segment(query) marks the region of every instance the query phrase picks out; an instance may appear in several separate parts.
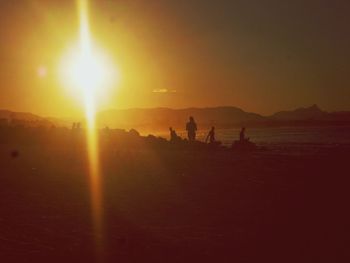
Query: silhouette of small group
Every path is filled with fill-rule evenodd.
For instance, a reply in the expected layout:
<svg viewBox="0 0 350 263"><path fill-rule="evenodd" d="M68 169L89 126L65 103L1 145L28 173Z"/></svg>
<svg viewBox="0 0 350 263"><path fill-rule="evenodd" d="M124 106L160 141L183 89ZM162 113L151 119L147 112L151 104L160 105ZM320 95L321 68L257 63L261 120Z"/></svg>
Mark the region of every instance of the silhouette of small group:
<svg viewBox="0 0 350 263"><path fill-rule="evenodd" d="M72 125L72 130L80 130L81 128L81 123L79 122L75 123L74 121Z"/></svg>
<svg viewBox="0 0 350 263"><path fill-rule="evenodd" d="M196 149L207 149L212 150L223 149L228 148L224 145L223 147L221 141L216 140L215 127L213 125L205 137L205 141L196 141L197 129L198 131L197 125L193 117L190 115L189 120L186 124L186 128L188 140L187 139L183 139L178 135L173 127L169 127L170 137L170 143L175 146L186 147L187 145L191 148ZM255 143L251 142L249 137L246 137L245 133L247 128L242 127L239 133L239 140L234 140L230 148L234 150L245 151L250 151L258 149Z"/></svg>
<svg viewBox="0 0 350 263"><path fill-rule="evenodd" d="M190 115L189 120L186 124L186 129L189 143L190 142L194 142L196 139L197 125L193 117L191 116ZM212 146L217 146L221 144L221 142L216 140L215 137L215 127L213 126L209 132L205 140L205 143L207 143ZM171 127L169 127L170 135L170 142L178 142L182 141L181 137L177 135L175 130Z"/></svg>
<svg viewBox="0 0 350 263"><path fill-rule="evenodd" d="M187 122L186 127L188 138L190 142L191 142L195 141L196 137L197 125L195 122L193 117L191 115L189 118L189 122Z"/></svg>

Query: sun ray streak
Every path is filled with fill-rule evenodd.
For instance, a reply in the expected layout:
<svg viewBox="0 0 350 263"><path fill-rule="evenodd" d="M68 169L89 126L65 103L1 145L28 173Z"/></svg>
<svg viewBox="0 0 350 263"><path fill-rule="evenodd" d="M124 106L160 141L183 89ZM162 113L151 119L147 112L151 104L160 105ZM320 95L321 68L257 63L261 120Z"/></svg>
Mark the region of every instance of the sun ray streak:
<svg viewBox="0 0 350 263"><path fill-rule="evenodd" d="M98 137L96 123L96 108L95 93L98 88L98 84L90 73L93 73L94 66L94 61L91 44L91 40L88 15L89 17L88 0L78 0L78 6L80 26L80 51L79 60L80 69L76 72L79 76L81 88L84 92L84 96L86 117L86 129L87 151L89 167L90 186L91 196L91 204L92 216L97 253L100 253L102 248L103 235L102 224L103 226L102 217L102 198L101 179L98 144Z"/></svg>

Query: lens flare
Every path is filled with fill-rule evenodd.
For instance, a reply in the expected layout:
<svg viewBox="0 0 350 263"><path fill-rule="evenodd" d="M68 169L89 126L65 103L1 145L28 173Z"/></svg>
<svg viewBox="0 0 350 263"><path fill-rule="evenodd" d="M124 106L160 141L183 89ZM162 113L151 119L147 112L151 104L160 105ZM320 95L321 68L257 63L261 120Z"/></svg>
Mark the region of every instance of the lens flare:
<svg viewBox="0 0 350 263"><path fill-rule="evenodd" d="M77 9L79 20L79 39L78 44L69 49L62 59L59 65L59 74L63 83L64 87L82 103L85 109L86 127L86 138L88 165L90 184L92 218L96 243L96 253L99 259L101 259L104 239L103 230L103 211L102 206L103 202L99 154L98 135L96 121L96 113L100 105L101 100L103 101L108 95L110 89L119 82L119 72L111 61L110 56L105 56L93 41L91 34L89 22L89 0L76 0Z"/></svg>
<svg viewBox="0 0 350 263"><path fill-rule="evenodd" d="M96 123L96 101L95 97L99 87L102 83L104 75L104 69L94 55L91 44L91 40L88 16L88 0L78 0L78 6L80 22L80 34L79 53L73 65L71 73L76 85L83 91L86 116L86 128L87 148L89 165L92 215L96 241L96 247L99 251L102 246L103 235L102 224L102 198L101 179L99 158L98 145L98 137Z"/></svg>

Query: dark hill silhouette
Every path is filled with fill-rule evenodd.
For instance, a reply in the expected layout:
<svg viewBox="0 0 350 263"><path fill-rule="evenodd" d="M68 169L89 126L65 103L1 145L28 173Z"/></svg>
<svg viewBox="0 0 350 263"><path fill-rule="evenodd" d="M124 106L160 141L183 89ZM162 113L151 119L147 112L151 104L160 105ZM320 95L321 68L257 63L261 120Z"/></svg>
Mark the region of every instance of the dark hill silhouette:
<svg viewBox="0 0 350 263"><path fill-rule="evenodd" d="M44 119L44 118L34 114L25 112L17 112L6 110L0 110L0 118L3 119L9 119L7 120L16 119L26 121L40 121Z"/></svg>
<svg viewBox="0 0 350 263"><path fill-rule="evenodd" d="M299 108L294 110L288 111L281 111L267 117L270 121L269 124L278 125L287 125L291 126L302 125L350 125L350 111L328 112L321 110L316 104L309 107L303 108Z"/></svg>
<svg viewBox="0 0 350 263"><path fill-rule="evenodd" d="M199 127L206 127L215 126L218 128L229 128L245 126L255 127L274 126L321 125L339 125L350 124L350 111L334 112L330 113L322 110L316 105L311 106L288 111L281 111L269 116L264 116L254 113L246 112L236 107L193 108L181 109L158 108L144 109L109 110L99 113L99 120L100 126L106 126L124 128L135 128L141 130L153 130L166 129L171 126L176 129L183 130L185 121L188 119L188 116L194 116Z"/></svg>
<svg viewBox="0 0 350 263"><path fill-rule="evenodd" d="M27 112L18 112L7 110L0 110L0 123L3 124L20 123L29 124L29 126L44 126L51 127L49 126L66 127L71 127L73 121L78 121L78 120L71 118L72 119L66 118L48 117L44 117L34 114Z"/></svg>
<svg viewBox="0 0 350 263"><path fill-rule="evenodd" d="M34 127L51 127L56 125L57 124L51 121L47 118L41 117L37 115L31 113L23 112L15 112L7 110L0 110L0 124L3 125L23 126Z"/></svg>
<svg viewBox="0 0 350 263"><path fill-rule="evenodd" d="M186 122L189 116L194 116L197 123L200 129L204 129L213 126L217 128L235 128L243 126L252 127L279 126L316 125L350 125L350 111L328 112L322 110L316 105L311 106L288 111L281 111L269 116L263 116L259 114L247 112L239 108L230 106L224 107L200 108L173 109L167 108L151 108L143 109L139 108L101 111L98 115L98 119L99 127L103 127L129 129L134 128L142 132L149 132L162 130L167 131L170 126L178 130L184 130ZM55 118L45 118L30 113L16 112L5 110L0 110L0 117L1 123L6 123L7 120L20 120L28 123L32 126L60 126L71 127L72 123L78 120Z"/></svg>
<svg viewBox="0 0 350 263"><path fill-rule="evenodd" d="M259 114L246 112L236 107L216 107L214 108L196 108L178 109L162 108L140 109L114 110L104 111L99 114L99 122L101 126L107 125L113 127L132 127L144 129L153 129L166 128L170 126L174 127L177 129L184 129L185 123L189 116L194 116L197 123L201 126L206 126L229 127L237 126L248 123L257 123L262 122L266 119Z"/></svg>
<svg viewBox="0 0 350 263"><path fill-rule="evenodd" d="M291 111L281 111L276 113L269 117L270 119L277 120L287 121L288 120L320 120L325 119L328 114L327 112L323 111L315 104L310 107L303 108L299 108Z"/></svg>

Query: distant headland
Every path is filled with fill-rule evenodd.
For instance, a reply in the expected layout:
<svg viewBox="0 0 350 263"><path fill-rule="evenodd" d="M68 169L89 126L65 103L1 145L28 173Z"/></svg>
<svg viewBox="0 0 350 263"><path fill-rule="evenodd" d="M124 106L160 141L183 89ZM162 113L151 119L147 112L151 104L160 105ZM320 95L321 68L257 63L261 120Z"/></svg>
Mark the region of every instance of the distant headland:
<svg viewBox="0 0 350 263"><path fill-rule="evenodd" d="M100 128L106 127L113 128L145 130L149 131L154 130L167 130L169 126L179 129L184 129L183 125L184 121L190 116L195 116L198 125L204 128L212 126L223 129L240 127L244 126L249 127L270 127L295 126L350 125L350 111L327 112L321 109L316 105L312 106L293 110L280 111L268 116L264 116L257 113L247 112L239 108L231 106L200 108L170 109L172 108L150 108L115 109L103 111L98 113L98 123ZM75 119L63 119L59 118L43 117L29 113L0 110L0 125L48 126L71 127L72 123Z"/></svg>

